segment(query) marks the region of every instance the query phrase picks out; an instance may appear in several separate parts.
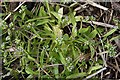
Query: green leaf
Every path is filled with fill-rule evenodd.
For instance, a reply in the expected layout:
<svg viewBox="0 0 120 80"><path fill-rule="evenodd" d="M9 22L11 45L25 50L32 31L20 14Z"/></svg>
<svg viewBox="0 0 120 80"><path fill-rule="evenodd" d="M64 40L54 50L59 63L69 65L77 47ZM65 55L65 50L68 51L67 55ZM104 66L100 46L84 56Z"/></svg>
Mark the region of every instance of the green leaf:
<svg viewBox="0 0 120 80"><path fill-rule="evenodd" d="M71 34L72 38L75 38L77 35L77 29L78 28L74 27L72 29L72 36Z"/></svg>
<svg viewBox="0 0 120 80"><path fill-rule="evenodd" d="M113 29L108 32L104 35L102 36L105 37L106 37L114 33L117 29L115 29L117 28Z"/></svg>
<svg viewBox="0 0 120 80"><path fill-rule="evenodd" d="M21 15L17 13L15 13L13 17L13 23L19 16L21 19Z"/></svg>
<svg viewBox="0 0 120 80"><path fill-rule="evenodd" d="M92 71L97 70L103 67L100 65L95 65L97 66L93 66L89 69L88 74L91 74Z"/></svg>
<svg viewBox="0 0 120 80"><path fill-rule="evenodd" d="M37 76L38 72L36 72L31 69L27 66L26 66L25 70L27 74L32 74L30 75L36 74Z"/></svg>
<svg viewBox="0 0 120 80"><path fill-rule="evenodd" d="M90 39L91 37L91 39L95 38L98 33L96 29L94 30L88 35Z"/></svg>
<svg viewBox="0 0 120 80"><path fill-rule="evenodd" d="M52 50L53 51L57 45L59 43L55 40L54 40L51 45L50 50Z"/></svg>
<svg viewBox="0 0 120 80"><path fill-rule="evenodd" d="M45 24L49 22L49 19L44 19L42 20L38 20L40 21L36 22L36 26L39 26Z"/></svg>
<svg viewBox="0 0 120 80"><path fill-rule="evenodd" d="M43 49L40 56L40 64L43 65L43 61L45 52L44 49Z"/></svg>
<svg viewBox="0 0 120 80"><path fill-rule="evenodd" d="M81 42L87 42L88 40L87 39L80 36L78 40Z"/></svg>
<svg viewBox="0 0 120 80"><path fill-rule="evenodd" d="M31 11L30 12L27 8L25 11L26 14L27 12L27 16L28 14L31 18L32 17L34 16Z"/></svg>
<svg viewBox="0 0 120 80"><path fill-rule="evenodd" d="M38 16L43 16L41 17L46 16L47 16L47 14L44 9L44 6L40 6L42 7L40 8Z"/></svg>
<svg viewBox="0 0 120 80"><path fill-rule="evenodd" d="M120 35L113 37L109 40L112 41L118 39L120 39Z"/></svg>
<svg viewBox="0 0 120 80"><path fill-rule="evenodd" d="M79 3L77 2L73 3L69 6L72 7L73 7L77 5Z"/></svg>
<svg viewBox="0 0 120 80"><path fill-rule="evenodd" d="M72 52L74 56L75 59L77 56L77 55L73 46L72 47Z"/></svg>
<svg viewBox="0 0 120 80"><path fill-rule="evenodd" d="M33 75L29 75L26 79L28 80L34 78Z"/></svg>
<svg viewBox="0 0 120 80"><path fill-rule="evenodd" d="M35 59L28 54L28 59L32 61L35 61Z"/></svg>
<svg viewBox="0 0 120 80"><path fill-rule="evenodd" d="M84 33L88 31L89 29L89 27L85 28L83 28L79 29L79 33Z"/></svg>
<svg viewBox="0 0 120 80"><path fill-rule="evenodd" d="M75 73L66 77L66 79L70 79L75 78L83 77L87 75L87 73L83 72L79 73Z"/></svg>
<svg viewBox="0 0 120 80"><path fill-rule="evenodd" d="M42 39L36 30L32 27L33 32L35 33L38 38Z"/></svg>
<svg viewBox="0 0 120 80"><path fill-rule="evenodd" d="M69 20L70 18L70 22L74 25L72 26L76 26L76 20L74 16L74 13L70 13Z"/></svg>
<svg viewBox="0 0 120 80"><path fill-rule="evenodd" d="M62 64L66 65L66 62L64 57L62 53L60 52L59 51L60 59Z"/></svg>
<svg viewBox="0 0 120 80"><path fill-rule="evenodd" d="M44 28L44 30L50 31L51 33L52 30L48 25L47 23Z"/></svg>
<svg viewBox="0 0 120 80"><path fill-rule="evenodd" d="M91 45L89 45L91 53L91 57L92 59L95 53L94 47Z"/></svg>
<svg viewBox="0 0 120 80"><path fill-rule="evenodd" d="M27 21L26 22L26 23L35 21L36 20L47 19L51 17L49 16L45 16L47 17L41 17L30 19Z"/></svg>
<svg viewBox="0 0 120 80"><path fill-rule="evenodd" d="M22 15L22 20L24 20L26 14L25 11Z"/></svg>
<svg viewBox="0 0 120 80"><path fill-rule="evenodd" d="M50 7L48 1L49 0L45 0L46 5L49 16L50 14L51 10L50 12Z"/></svg>
<svg viewBox="0 0 120 80"><path fill-rule="evenodd" d="M58 15L60 16L60 20L63 16L63 7L58 10Z"/></svg>
<svg viewBox="0 0 120 80"><path fill-rule="evenodd" d="M58 4L56 7L56 11L57 13L60 8L60 6Z"/></svg>
<svg viewBox="0 0 120 80"><path fill-rule="evenodd" d="M58 13L56 12L51 11L51 15L52 13L58 20L62 20L61 19Z"/></svg>
<svg viewBox="0 0 120 80"><path fill-rule="evenodd" d="M100 35L103 34L104 30L104 28L100 27L98 28L96 28L96 29Z"/></svg>
<svg viewBox="0 0 120 80"><path fill-rule="evenodd" d="M21 60L21 62L23 66L27 64L26 63L25 58L27 57L22 57Z"/></svg>
<svg viewBox="0 0 120 80"><path fill-rule="evenodd" d="M54 68L54 72L55 78L59 78L59 72L58 68L59 70L58 66L55 66Z"/></svg>
<svg viewBox="0 0 120 80"><path fill-rule="evenodd" d="M75 16L76 22L79 21L80 21L84 18L81 16Z"/></svg>
<svg viewBox="0 0 120 80"><path fill-rule="evenodd" d="M90 34L92 30L91 26L86 27L89 29L85 32L85 35L89 35Z"/></svg>
<svg viewBox="0 0 120 80"><path fill-rule="evenodd" d="M28 41L28 46L27 51L30 52L31 44L29 39Z"/></svg>
<svg viewBox="0 0 120 80"><path fill-rule="evenodd" d="M61 30L57 24L56 26L54 26L52 27L56 38L61 38L62 36L62 28Z"/></svg>
<svg viewBox="0 0 120 80"><path fill-rule="evenodd" d="M0 13L0 18L3 16L5 16L5 13Z"/></svg>
<svg viewBox="0 0 120 80"><path fill-rule="evenodd" d="M69 38L68 34L64 34L63 37L63 39L68 41L69 39Z"/></svg>

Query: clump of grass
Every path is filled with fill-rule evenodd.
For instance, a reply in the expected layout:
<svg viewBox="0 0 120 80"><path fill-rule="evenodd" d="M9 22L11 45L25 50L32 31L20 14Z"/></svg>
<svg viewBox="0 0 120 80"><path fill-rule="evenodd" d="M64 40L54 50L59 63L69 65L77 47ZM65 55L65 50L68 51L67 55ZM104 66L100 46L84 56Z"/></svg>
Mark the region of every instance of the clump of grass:
<svg viewBox="0 0 120 80"><path fill-rule="evenodd" d="M108 32L104 33L104 28L98 27L94 26L96 25L91 26L83 27L83 21L86 22L90 20L86 20L83 16L78 16L77 17L76 12L72 12L72 8L69 7L70 12L69 12L65 15L63 15L63 9L65 8L59 5L55 5L53 8L52 5L45 2L46 3L38 4L37 7L34 7L34 11L30 11L28 10L26 5L22 5L19 11L14 12L11 16L11 22L7 24L7 21L3 21L2 26L2 32L1 37L2 35L2 41L1 50L3 57L3 67L5 71L4 75L2 76L3 78L10 77L11 79L15 79L22 78L20 79L39 78L67 78L65 79L74 78L82 78L86 77L91 74L104 67L106 58L101 56L97 57L97 53L101 53L105 51L106 51L108 55L107 57L114 57L116 54L116 47L113 46L109 40L111 38L110 35L112 35L118 29L112 29ZM64 30L66 26L70 29L70 34L66 33ZM80 28L77 27L78 22L80 22Z"/></svg>

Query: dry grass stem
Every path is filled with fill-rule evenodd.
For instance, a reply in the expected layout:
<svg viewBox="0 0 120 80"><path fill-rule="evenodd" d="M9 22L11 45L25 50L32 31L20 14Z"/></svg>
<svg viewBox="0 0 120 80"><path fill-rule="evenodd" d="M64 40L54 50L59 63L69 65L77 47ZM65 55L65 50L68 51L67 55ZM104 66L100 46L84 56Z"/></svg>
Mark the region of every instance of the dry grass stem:
<svg viewBox="0 0 120 80"><path fill-rule="evenodd" d="M20 5L13 10L13 12L17 11L26 1L23 1ZM11 12L4 20L6 21L11 15Z"/></svg>
<svg viewBox="0 0 120 80"><path fill-rule="evenodd" d="M105 23L94 21L88 21L88 23L93 24L100 26L112 28L118 28L118 26L113 25Z"/></svg>
<svg viewBox="0 0 120 80"><path fill-rule="evenodd" d="M95 7L99 8L103 10L107 10L109 9L96 3L91 0L86 0L87 3Z"/></svg>
<svg viewBox="0 0 120 80"><path fill-rule="evenodd" d="M95 73L92 74L83 79L84 80L90 79L92 77L102 72L108 68L105 67L101 69Z"/></svg>

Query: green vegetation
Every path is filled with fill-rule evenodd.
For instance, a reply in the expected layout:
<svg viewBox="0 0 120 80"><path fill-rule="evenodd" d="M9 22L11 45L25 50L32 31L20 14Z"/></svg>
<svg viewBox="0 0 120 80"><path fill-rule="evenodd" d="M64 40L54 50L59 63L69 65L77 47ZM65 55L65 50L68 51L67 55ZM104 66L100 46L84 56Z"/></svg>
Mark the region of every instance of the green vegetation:
<svg viewBox="0 0 120 80"><path fill-rule="evenodd" d="M90 75L107 66L106 64L107 58L110 58L116 56L117 52L117 46L112 43L115 39L119 39L120 35L116 34L119 30L118 28L108 28L106 32L105 27L101 27L93 24L93 25L88 24L87 22L92 20L94 21L97 19L92 16L88 16L87 20L84 16L78 15L77 15L72 6L66 6L69 10L66 14L62 14L64 13L64 7L58 3L54 4L50 4L46 2L39 4L37 4L34 8L34 10L28 10L26 5L22 5L20 9L19 9L15 12L13 12L10 18L10 21L4 21L4 18L8 15L7 10L7 5L3 4L6 8L4 14L3 12L1 16L3 17L2 26L0 29L2 30L2 34L0 34L1 37L2 35L2 42L0 50L2 52L3 58L3 73L2 77L4 78L9 77L12 79L16 79L43 78L57 78L55 79L62 78L68 79L75 78L80 78L82 79ZM120 24L115 21L120 21L114 19L113 22L115 22L117 27L118 26L120 25ZM98 78L98 76L94 76L93 78ZM68 28L67 32L65 31L66 29L64 28ZM87 26L83 26L83 24L85 25Z"/></svg>

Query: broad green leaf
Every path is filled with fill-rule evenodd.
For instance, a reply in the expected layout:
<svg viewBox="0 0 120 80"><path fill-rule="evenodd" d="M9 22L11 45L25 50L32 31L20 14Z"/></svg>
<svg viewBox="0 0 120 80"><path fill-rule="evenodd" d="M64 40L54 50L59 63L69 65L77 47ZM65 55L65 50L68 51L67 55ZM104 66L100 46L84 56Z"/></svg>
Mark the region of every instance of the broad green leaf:
<svg viewBox="0 0 120 80"><path fill-rule="evenodd" d="M87 76L87 73L83 72L79 73L75 73L70 75L66 77L66 79L70 79L82 77Z"/></svg>
<svg viewBox="0 0 120 80"><path fill-rule="evenodd" d="M103 34L104 30L104 28L100 27L98 28L96 28L96 29L100 35Z"/></svg>
<svg viewBox="0 0 120 80"><path fill-rule="evenodd" d="M85 35L89 35L90 34L92 30L91 26L86 27L89 29L85 32Z"/></svg>
<svg viewBox="0 0 120 80"><path fill-rule="evenodd" d="M84 18L82 16L75 16L76 22L80 21Z"/></svg>
<svg viewBox="0 0 120 80"><path fill-rule="evenodd" d="M77 35L77 29L78 28L74 27L72 29L72 35L71 35L74 39Z"/></svg>
<svg viewBox="0 0 120 80"><path fill-rule="evenodd" d="M53 51L57 45L59 43L55 40L54 40L51 45L50 50Z"/></svg>
<svg viewBox="0 0 120 80"><path fill-rule="evenodd" d="M42 7L40 8L38 16L43 16L41 17L46 16L47 16L47 14L44 9L44 6L40 6Z"/></svg>
<svg viewBox="0 0 120 80"><path fill-rule="evenodd" d="M51 20L49 19L49 22L55 22L54 18L53 20Z"/></svg>
<svg viewBox="0 0 120 80"><path fill-rule="evenodd" d="M38 20L40 21L36 22L36 26L39 26L45 24L49 22L49 19L44 19L42 20Z"/></svg>
<svg viewBox="0 0 120 80"><path fill-rule="evenodd" d="M74 13L70 13L69 20L70 18L70 22L74 25L72 26L76 26L76 20L74 16Z"/></svg>
<svg viewBox="0 0 120 80"><path fill-rule="evenodd" d="M62 53L60 51L59 53L60 59L62 64L66 65L66 62L64 57Z"/></svg>
<svg viewBox="0 0 120 80"><path fill-rule="evenodd" d="M67 26L68 25L69 25L68 21L65 19L63 19L61 26L61 28L63 28Z"/></svg>
<svg viewBox="0 0 120 80"><path fill-rule="evenodd" d="M36 72L29 68L29 66L26 66L25 70L27 74L32 74L30 75L36 74L37 76L38 72Z"/></svg>
<svg viewBox="0 0 120 80"><path fill-rule="evenodd" d="M88 40L87 39L80 36L78 40L82 42L87 42Z"/></svg>
<svg viewBox="0 0 120 80"><path fill-rule="evenodd" d="M91 37L91 39L95 38L98 33L96 29L94 30L88 35L90 39Z"/></svg>
<svg viewBox="0 0 120 80"><path fill-rule="evenodd" d="M33 17L34 16L31 11L30 11L26 9L25 12L25 14L26 12L28 16Z"/></svg>
<svg viewBox="0 0 120 80"><path fill-rule="evenodd" d="M89 69L88 74L91 74L92 71L97 70L103 67L100 65L95 65L97 66L93 66Z"/></svg>
<svg viewBox="0 0 120 80"><path fill-rule="evenodd" d="M60 16L60 20L62 18L63 14L63 7L58 10L58 15Z"/></svg>
<svg viewBox="0 0 120 80"><path fill-rule="evenodd" d="M36 59L32 57L28 54L28 57L27 58L32 61L34 61L37 65L38 67L39 65L36 61Z"/></svg>
<svg viewBox="0 0 120 80"><path fill-rule="evenodd" d="M56 12L51 11L51 15L52 13L58 20L62 20L61 19L58 13Z"/></svg>
<svg viewBox="0 0 120 80"><path fill-rule="evenodd" d="M52 29L46 24L44 28L45 30L52 31Z"/></svg>
<svg viewBox="0 0 120 80"><path fill-rule="evenodd" d="M115 29L117 28L113 29L108 32L104 35L102 36L105 37L106 37L114 33L117 29Z"/></svg>
<svg viewBox="0 0 120 80"><path fill-rule="evenodd" d="M68 34L64 34L63 37L64 40L69 40L69 38Z"/></svg>
<svg viewBox="0 0 120 80"><path fill-rule="evenodd" d="M31 57L28 53L28 57L27 58L32 61L35 61L35 58Z"/></svg>
<svg viewBox="0 0 120 80"><path fill-rule="evenodd" d="M79 33L84 33L88 31L89 29L89 27L85 28L83 28L79 29Z"/></svg>

